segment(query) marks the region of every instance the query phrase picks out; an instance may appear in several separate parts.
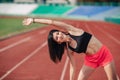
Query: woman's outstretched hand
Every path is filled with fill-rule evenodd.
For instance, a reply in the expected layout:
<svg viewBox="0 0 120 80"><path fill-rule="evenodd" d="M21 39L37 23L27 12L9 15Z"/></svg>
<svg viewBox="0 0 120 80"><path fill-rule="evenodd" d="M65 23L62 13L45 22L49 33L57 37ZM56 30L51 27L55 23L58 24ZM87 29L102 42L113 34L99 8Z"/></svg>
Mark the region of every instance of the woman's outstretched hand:
<svg viewBox="0 0 120 80"><path fill-rule="evenodd" d="M27 18L23 20L23 25L27 26L33 23L33 18Z"/></svg>

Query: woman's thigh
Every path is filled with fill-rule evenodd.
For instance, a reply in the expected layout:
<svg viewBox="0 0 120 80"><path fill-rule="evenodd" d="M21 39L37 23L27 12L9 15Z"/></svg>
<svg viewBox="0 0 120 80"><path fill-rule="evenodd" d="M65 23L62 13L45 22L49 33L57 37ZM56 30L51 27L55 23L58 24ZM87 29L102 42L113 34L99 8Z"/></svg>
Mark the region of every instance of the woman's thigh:
<svg viewBox="0 0 120 80"><path fill-rule="evenodd" d="M117 80L117 74L115 68L114 62L113 61L108 64L104 66L104 69L106 73L107 74L108 80Z"/></svg>
<svg viewBox="0 0 120 80"><path fill-rule="evenodd" d="M80 71L78 76L78 80L87 80L88 78L95 70L94 68L84 65L83 66Z"/></svg>

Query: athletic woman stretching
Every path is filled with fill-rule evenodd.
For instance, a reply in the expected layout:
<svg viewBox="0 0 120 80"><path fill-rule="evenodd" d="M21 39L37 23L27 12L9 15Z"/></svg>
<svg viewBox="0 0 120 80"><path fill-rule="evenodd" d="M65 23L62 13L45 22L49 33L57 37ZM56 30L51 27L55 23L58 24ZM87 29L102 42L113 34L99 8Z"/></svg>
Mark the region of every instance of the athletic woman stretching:
<svg viewBox="0 0 120 80"><path fill-rule="evenodd" d="M70 80L74 80L75 70L75 61L73 57L74 52L79 54L84 53L85 55L84 65L82 67L80 72L79 73L78 80L87 80L91 73L95 71L95 69L99 67L99 66L103 66L108 78L108 80L119 80L118 76L117 76L114 63L113 58L110 52L107 47L100 42L96 37L89 33L84 31L84 30L77 28L69 24L67 24L63 22L47 19L28 18L23 20L23 25L30 25L32 23L39 23L53 25L56 27L60 28L58 29L63 29L63 31L57 30L52 30L49 32L48 39L48 44L50 56L51 60L56 63L60 62L62 58L63 53L65 48L67 50L67 54L71 63L70 66Z"/></svg>

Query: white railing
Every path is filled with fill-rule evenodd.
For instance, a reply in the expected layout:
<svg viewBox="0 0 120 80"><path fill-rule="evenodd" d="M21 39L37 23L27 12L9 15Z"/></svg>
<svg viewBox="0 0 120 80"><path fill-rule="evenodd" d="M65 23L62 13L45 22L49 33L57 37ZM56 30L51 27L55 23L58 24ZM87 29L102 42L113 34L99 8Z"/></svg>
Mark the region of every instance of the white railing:
<svg viewBox="0 0 120 80"><path fill-rule="evenodd" d="M65 0L47 0L46 3L49 4L67 4L67 1Z"/></svg>
<svg viewBox="0 0 120 80"><path fill-rule="evenodd" d="M36 1L34 0L14 0L15 3L25 3L23 2L30 3L34 3Z"/></svg>

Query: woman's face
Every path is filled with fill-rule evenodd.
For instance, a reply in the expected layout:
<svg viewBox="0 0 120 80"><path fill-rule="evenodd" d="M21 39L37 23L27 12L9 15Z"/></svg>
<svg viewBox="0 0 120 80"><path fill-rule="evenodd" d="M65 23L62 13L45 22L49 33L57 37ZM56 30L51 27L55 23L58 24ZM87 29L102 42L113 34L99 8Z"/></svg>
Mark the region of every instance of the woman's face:
<svg viewBox="0 0 120 80"><path fill-rule="evenodd" d="M63 33L59 31L57 31L53 33L53 39L57 42L59 43L66 42L67 37L66 34Z"/></svg>

